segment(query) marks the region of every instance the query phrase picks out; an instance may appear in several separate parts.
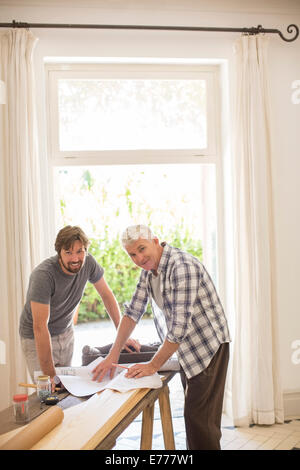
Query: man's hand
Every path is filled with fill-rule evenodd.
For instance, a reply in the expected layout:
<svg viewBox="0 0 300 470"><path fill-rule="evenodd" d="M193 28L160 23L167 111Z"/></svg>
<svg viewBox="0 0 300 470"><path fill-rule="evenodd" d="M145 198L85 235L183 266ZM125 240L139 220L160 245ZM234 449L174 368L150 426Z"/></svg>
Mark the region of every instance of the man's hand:
<svg viewBox="0 0 300 470"><path fill-rule="evenodd" d="M102 361L92 370L93 376L92 380L100 382L109 371L110 375L111 380L114 374L115 368L112 364L117 363L122 349L125 343L128 345L129 337L133 330L136 324L133 320L126 316L123 317L119 326L116 339L109 353L106 358ZM136 346L136 347L140 347L139 342L132 340Z"/></svg>
<svg viewBox="0 0 300 470"><path fill-rule="evenodd" d="M140 378L144 376L152 375L159 370L162 365L171 357L174 352L176 352L179 346L179 343L172 343L165 339L164 343L160 348L155 354L151 360L151 361L145 364L135 364L134 366L130 367L128 371L125 375L125 377L130 378Z"/></svg>
<svg viewBox="0 0 300 470"><path fill-rule="evenodd" d="M55 391L55 389L57 386L54 380L54 376L52 377L50 377L51 387L51 393L54 393Z"/></svg>
<svg viewBox="0 0 300 470"><path fill-rule="evenodd" d="M153 375L157 370L150 361L149 363L143 364L134 364L136 365L130 367L128 371L125 375L126 378L140 378L146 376Z"/></svg>
<svg viewBox="0 0 300 470"><path fill-rule="evenodd" d="M126 342L124 346L124 348L127 352L131 353L135 351L132 351L132 347L136 352L140 352L141 346L141 345L138 340L131 338L129 338Z"/></svg>
<svg viewBox="0 0 300 470"><path fill-rule="evenodd" d="M115 367L111 364L118 361L118 356L114 357L113 356L109 354L106 358L97 365L92 371L93 376L92 379L94 381L101 382L105 375L109 372L110 379L112 379L114 375L115 369Z"/></svg>

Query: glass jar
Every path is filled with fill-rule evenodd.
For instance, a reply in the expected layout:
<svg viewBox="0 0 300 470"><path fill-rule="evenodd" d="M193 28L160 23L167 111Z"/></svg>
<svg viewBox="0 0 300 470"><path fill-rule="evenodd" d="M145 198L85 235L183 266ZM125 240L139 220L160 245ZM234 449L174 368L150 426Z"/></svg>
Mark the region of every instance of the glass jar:
<svg viewBox="0 0 300 470"><path fill-rule="evenodd" d="M42 402L48 397L51 395L51 384L50 377L46 375L42 375L37 377L37 394L41 402Z"/></svg>
<svg viewBox="0 0 300 470"><path fill-rule="evenodd" d="M15 421L18 424L23 424L28 422L29 420L29 408L28 395L26 394L17 394L13 396L13 405Z"/></svg>

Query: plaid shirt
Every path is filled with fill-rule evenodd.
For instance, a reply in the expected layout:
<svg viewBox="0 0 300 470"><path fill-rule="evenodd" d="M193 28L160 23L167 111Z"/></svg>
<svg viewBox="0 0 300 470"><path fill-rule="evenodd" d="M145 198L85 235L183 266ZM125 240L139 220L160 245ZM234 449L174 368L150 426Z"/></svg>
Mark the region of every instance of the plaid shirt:
<svg viewBox="0 0 300 470"><path fill-rule="evenodd" d="M179 343L180 345L177 351L178 360L188 378L195 376L207 368L212 358L222 343L231 341L226 318L219 298L213 283L203 264L196 257L163 243L164 248L157 271L161 279L160 285L163 301L163 311L159 309L153 299L151 284L152 271L142 270L136 289L130 304L125 305L124 315L129 316L137 323L144 313L150 300L154 316L154 320L158 334L162 342L166 339L170 342Z"/></svg>

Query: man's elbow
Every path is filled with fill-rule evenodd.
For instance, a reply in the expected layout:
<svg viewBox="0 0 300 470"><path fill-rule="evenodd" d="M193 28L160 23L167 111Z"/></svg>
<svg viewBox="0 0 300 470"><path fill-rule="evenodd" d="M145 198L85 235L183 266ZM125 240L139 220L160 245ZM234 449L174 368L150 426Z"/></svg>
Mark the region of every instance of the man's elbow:
<svg viewBox="0 0 300 470"><path fill-rule="evenodd" d="M33 323L33 329L34 335L35 337L44 333L48 333L48 328L47 323Z"/></svg>

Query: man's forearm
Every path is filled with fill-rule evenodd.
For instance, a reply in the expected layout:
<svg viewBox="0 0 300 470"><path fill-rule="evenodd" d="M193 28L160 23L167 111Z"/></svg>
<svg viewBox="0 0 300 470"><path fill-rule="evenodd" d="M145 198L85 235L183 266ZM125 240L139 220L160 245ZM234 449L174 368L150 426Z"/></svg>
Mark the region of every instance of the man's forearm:
<svg viewBox="0 0 300 470"><path fill-rule="evenodd" d="M172 343L167 340L165 340L163 344L157 352L153 357L150 363L156 371L159 370L162 365L176 352L179 347L179 343Z"/></svg>
<svg viewBox="0 0 300 470"><path fill-rule="evenodd" d="M125 377L132 378L132 377L139 378L146 376L151 375L158 371L161 367L174 353L178 348L180 343L172 343L167 340L166 339L161 347L153 357L151 361L145 364L136 364L130 367Z"/></svg>
<svg viewBox="0 0 300 470"><path fill-rule="evenodd" d="M102 300L108 313L116 328L117 329L119 325L121 318L121 314L119 306L115 297L113 293L108 285L105 280L103 275L100 280L95 283L94 285Z"/></svg>
<svg viewBox="0 0 300 470"><path fill-rule="evenodd" d="M130 336L136 325L136 323L130 318L126 316L124 316L121 321L118 327L117 334L117 336L113 345L111 349L111 352L119 355L123 347Z"/></svg>
<svg viewBox="0 0 300 470"><path fill-rule="evenodd" d="M120 323L121 319L121 314L118 303L113 295L109 296L105 297L107 298L103 298L103 302L108 313L115 326L116 330L117 329Z"/></svg>
<svg viewBox="0 0 300 470"><path fill-rule="evenodd" d="M51 339L50 334L47 328L38 328L34 330L35 341L37 353L42 371L46 375L48 375L53 378L56 374L52 356L52 352Z"/></svg>
<svg viewBox="0 0 300 470"><path fill-rule="evenodd" d="M119 358L120 353L123 347L133 330L136 324L133 320L126 316L121 319L121 321L118 328L116 340L112 346L110 351L106 358L102 361L92 370L93 376L93 380L97 380L99 382L102 380L106 373L110 371L110 376L112 379L114 372L114 367L112 367L112 363L117 362Z"/></svg>

